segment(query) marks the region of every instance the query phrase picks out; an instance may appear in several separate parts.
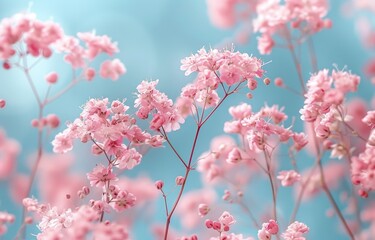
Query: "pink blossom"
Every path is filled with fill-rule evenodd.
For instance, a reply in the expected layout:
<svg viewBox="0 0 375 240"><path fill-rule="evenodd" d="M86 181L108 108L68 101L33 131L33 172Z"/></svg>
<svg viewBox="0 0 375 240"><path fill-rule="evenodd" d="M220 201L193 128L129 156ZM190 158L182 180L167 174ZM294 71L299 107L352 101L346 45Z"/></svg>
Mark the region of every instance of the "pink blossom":
<svg viewBox="0 0 375 240"><path fill-rule="evenodd" d="M126 69L123 63L118 59L115 59L111 61L109 60L107 60L101 64L100 69L100 76L104 78L109 78L113 80L117 80L120 76L121 75L125 74L127 70Z"/></svg>
<svg viewBox="0 0 375 240"><path fill-rule="evenodd" d="M375 128L375 111L368 111L366 115L362 120L365 124L366 123L371 129Z"/></svg>
<svg viewBox="0 0 375 240"><path fill-rule="evenodd" d="M259 240L268 240L272 238L272 235L276 235L278 233L279 229L279 227L276 221L272 219L267 222L268 223L264 223L263 222L262 227L259 231L258 229L258 236Z"/></svg>
<svg viewBox="0 0 375 240"><path fill-rule="evenodd" d="M280 171L278 177L277 175L277 179L281 180L281 182L282 186L286 187L287 186L292 186L294 183L299 181L301 177L300 174L299 174L293 170L288 170L290 171Z"/></svg>
<svg viewBox="0 0 375 240"><path fill-rule="evenodd" d="M96 36L95 32L87 32L83 33L78 33L77 35L81 40L85 42L88 49L87 50L87 56L90 60L94 59L97 55L103 52L111 56L115 53L118 52L117 43L112 43L110 38L106 35L100 36Z"/></svg>
<svg viewBox="0 0 375 240"><path fill-rule="evenodd" d="M220 223L224 225L225 226L229 226L237 222L236 221L234 218L229 212L226 211L225 210L219 218Z"/></svg>
<svg viewBox="0 0 375 240"><path fill-rule="evenodd" d="M112 169L109 165L109 167L104 167L102 164L98 165L93 169L91 173L87 173L87 177L90 182L90 185L93 186L102 187L109 182L118 180L115 174L113 172L112 174Z"/></svg>
<svg viewBox="0 0 375 240"><path fill-rule="evenodd" d="M201 217L205 216L209 213L210 209L208 205L206 204L199 204L198 209L198 213Z"/></svg>
<svg viewBox="0 0 375 240"><path fill-rule="evenodd" d="M57 153L65 153L69 151L73 148L73 143L72 139L69 135L70 131L69 130L65 130L64 132L57 134L55 138L52 142L53 147L53 151Z"/></svg>
<svg viewBox="0 0 375 240"><path fill-rule="evenodd" d="M262 36L258 38L258 49L261 54L270 54L272 50L273 46L274 48L275 43L271 37L267 34L263 34L264 35L260 35Z"/></svg>
<svg viewBox="0 0 375 240"><path fill-rule="evenodd" d="M119 212L134 206L135 204L136 198L133 194L128 192L124 190L121 190L117 195L115 199L112 200L113 206L114 209Z"/></svg>
<svg viewBox="0 0 375 240"><path fill-rule="evenodd" d="M235 13L235 6L238 1L236 0L226 0L218 2L219 1L211 0L207 0L208 13L211 21L215 26L222 28L227 28L232 27L235 23L236 18Z"/></svg>
<svg viewBox="0 0 375 240"><path fill-rule="evenodd" d="M12 214L10 214L6 212L0 212L0 236L5 234L7 230L7 226L5 224L9 223L13 223L15 219L15 216Z"/></svg>
<svg viewBox="0 0 375 240"><path fill-rule="evenodd" d="M95 69L91 68L87 68L84 72L85 79L88 79L86 80L91 81L95 76Z"/></svg>
<svg viewBox="0 0 375 240"><path fill-rule="evenodd" d="M297 221L294 222L288 226L287 230L282 234L282 237L286 240L304 240L306 239L303 235L309 232L309 228L303 223L301 223Z"/></svg>

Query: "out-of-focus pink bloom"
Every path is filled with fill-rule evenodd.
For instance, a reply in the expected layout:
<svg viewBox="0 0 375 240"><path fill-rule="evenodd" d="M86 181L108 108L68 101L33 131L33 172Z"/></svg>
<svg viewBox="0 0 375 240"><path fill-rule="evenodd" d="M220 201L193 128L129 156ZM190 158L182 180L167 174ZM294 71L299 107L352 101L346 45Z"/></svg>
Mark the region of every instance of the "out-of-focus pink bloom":
<svg viewBox="0 0 375 240"><path fill-rule="evenodd" d="M4 99L0 99L0 109L5 107L6 105L6 101Z"/></svg>
<svg viewBox="0 0 375 240"><path fill-rule="evenodd" d="M212 204L216 197L215 191L208 189L203 189L201 190L197 190L189 192L183 195L177 208L176 213L181 216L185 216L181 220L183 226L189 229L193 228L203 221L199 215L197 211L200 204L206 204L209 206Z"/></svg>
<svg viewBox="0 0 375 240"><path fill-rule="evenodd" d="M118 59L113 59L115 60L107 60L101 64L100 69L100 76L104 78L109 78L113 80L117 80L120 76L121 75L125 74L127 70L126 69L123 63Z"/></svg>
<svg viewBox="0 0 375 240"><path fill-rule="evenodd" d="M277 175L277 179L281 180L281 182L282 186L286 187L287 186L291 186L296 182L300 180L301 176L297 172L293 170L288 170L290 171L280 171L278 177Z"/></svg>
<svg viewBox="0 0 375 240"><path fill-rule="evenodd" d="M57 82L58 78L58 74L56 72L52 72L50 73L45 76L45 80L50 84L55 84Z"/></svg>
<svg viewBox="0 0 375 240"><path fill-rule="evenodd" d="M7 138L6 134L5 133L1 128L0 130L0 180L4 180L9 177L14 173L15 165L16 167L17 158L21 150L21 148L19 144L16 140Z"/></svg>

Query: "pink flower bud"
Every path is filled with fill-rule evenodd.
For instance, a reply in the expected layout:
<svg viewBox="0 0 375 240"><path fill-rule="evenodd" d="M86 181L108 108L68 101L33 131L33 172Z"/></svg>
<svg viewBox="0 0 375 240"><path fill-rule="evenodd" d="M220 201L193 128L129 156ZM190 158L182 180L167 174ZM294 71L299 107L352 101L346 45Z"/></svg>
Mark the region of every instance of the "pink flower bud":
<svg viewBox="0 0 375 240"><path fill-rule="evenodd" d="M257 87L257 81L253 79L249 79L247 83L247 87L251 90L255 90Z"/></svg>
<svg viewBox="0 0 375 240"><path fill-rule="evenodd" d="M47 114L46 120L48 125L53 129L58 127L60 123L60 121L57 115L53 114L49 114L48 116Z"/></svg>
<svg viewBox="0 0 375 240"><path fill-rule="evenodd" d="M159 180L155 182L155 185L158 190L162 189L164 185L164 182L160 180Z"/></svg>
<svg viewBox="0 0 375 240"><path fill-rule="evenodd" d="M177 186L178 185L182 185L184 183L185 179L183 176L177 176L175 180Z"/></svg>
<svg viewBox="0 0 375 240"><path fill-rule="evenodd" d="M319 125L315 128L316 136L320 138L328 138L331 132L330 131L329 127L328 127L325 125L319 124L321 125Z"/></svg>
<svg viewBox="0 0 375 240"><path fill-rule="evenodd" d="M91 81L95 76L95 70L92 68L87 68L84 73L85 78L89 81Z"/></svg>
<svg viewBox="0 0 375 240"><path fill-rule="evenodd" d="M362 189L360 189L359 188L358 193L362 198L368 198L368 192Z"/></svg>
<svg viewBox="0 0 375 240"><path fill-rule="evenodd" d="M206 227L210 229L211 228L213 228L213 221L208 219L205 221L205 223Z"/></svg>
<svg viewBox="0 0 375 240"><path fill-rule="evenodd" d="M265 85L269 85L271 81L270 80L269 78L265 78L263 81Z"/></svg>
<svg viewBox="0 0 375 240"><path fill-rule="evenodd" d="M221 230L221 223L219 222L213 222L213 229L217 230Z"/></svg>
<svg viewBox="0 0 375 240"><path fill-rule="evenodd" d="M44 48L42 51L42 56L46 58L49 58L52 54L52 50L48 48Z"/></svg>
<svg viewBox="0 0 375 240"><path fill-rule="evenodd" d="M276 86L280 87L284 85L283 80L283 79L279 77L275 79L274 82Z"/></svg>
<svg viewBox="0 0 375 240"><path fill-rule="evenodd" d="M210 210L209 206L206 204L199 204L198 209L198 214L202 217L208 214Z"/></svg>
<svg viewBox="0 0 375 240"><path fill-rule="evenodd" d="M325 19L323 23L324 27L328 29L332 27L332 21L329 19Z"/></svg>
<svg viewBox="0 0 375 240"><path fill-rule="evenodd" d="M85 186L82 188L82 192L86 195L87 195L91 192L90 191L89 187Z"/></svg>
<svg viewBox="0 0 375 240"><path fill-rule="evenodd" d="M278 233L279 229L279 227L276 221L272 219L270 221L269 219L268 225L267 223L266 229L270 234L275 235Z"/></svg>
<svg viewBox="0 0 375 240"><path fill-rule="evenodd" d="M11 67L10 63L6 61L4 62L3 63L3 67L5 70L9 70Z"/></svg>
<svg viewBox="0 0 375 240"><path fill-rule="evenodd" d="M57 82L58 78L58 74L56 72L52 72L48 74L47 74L45 78L45 79L48 83L53 84Z"/></svg>
<svg viewBox="0 0 375 240"><path fill-rule="evenodd" d="M4 99L0 99L0 108L4 108L6 104L6 101Z"/></svg>
<svg viewBox="0 0 375 240"><path fill-rule="evenodd" d="M27 224L32 224L33 222L33 221L32 217L26 217L24 221L26 225Z"/></svg>

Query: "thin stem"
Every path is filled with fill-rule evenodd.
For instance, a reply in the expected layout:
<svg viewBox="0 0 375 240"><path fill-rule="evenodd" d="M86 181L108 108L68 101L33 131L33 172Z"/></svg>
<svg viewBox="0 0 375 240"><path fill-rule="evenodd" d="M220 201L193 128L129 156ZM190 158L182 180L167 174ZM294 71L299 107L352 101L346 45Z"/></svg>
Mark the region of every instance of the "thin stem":
<svg viewBox="0 0 375 240"><path fill-rule="evenodd" d="M164 198L164 202L166 214L167 218L169 214L169 213L167 201L167 197L164 191L162 190L164 189L160 189L161 193L162 191L163 200Z"/></svg>
<svg viewBox="0 0 375 240"><path fill-rule="evenodd" d="M184 191L189 174L191 170L190 165L191 167L192 160L194 153L196 145L200 131L202 125L198 125L197 128L194 139L190 155L188 165L186 169L183 183L181 186L178 196L170 212L167 217L165 228L164 236L164 240L167 240L169 230L171 219L175 210L176 210L178 204L182 196L183 191Z"/></svg>
<svg viewBox="0 0 375 240"><path fill-rule="evenodd" d="M326 183L324 175L323 167L321 161L319 161L319 168L321 179L320 178L322 186L322 187L328 198L331 204L335 211L345 228L345 229L350 237L350 238L354 240L355 239L353 234L342 213L339 208L330 191Z"/></svg>
<svg viewBox="0 0 375 240"><path fill-rule="evenodd" d="M344 227L351 239L355 239L353 234L344 217L342 213L332 195L326 183L323 168L321 159L320 157L318 163L320 175L320 180L322 187L328 198L337 215L338 215L340 220L344 226ZM313 134L314 144L319 157L321 154L318 141L316 135L315 130L313 130ZM312 129L315 129L314 124L313 122L311 125Z"/></svg>
<svg viewBox="0 0 375 240"><path fill-rule="evenodd" d="M81 80L80 76L79 78L74 78L68 85L53 96L49 98L46 100L46 104L48 104L54 101L60 97L76 85Z"/></svg>
<svg viewBox="0 0 375 240"><path fill-rule="evenodd" d="M165 131L163 127L161 128L163 132L161 132L161 133L166 140L168 144L171 148L177 157L185 167L185 168L189 167L187 165L181 156L177 151L174 146L169 139L166 132Z"/></svg>
<svg viewBox="0 0 375 240"><path fill-rule="evenodd" d="M242 198L238 203L243 210L248 214L252 222L252 223L256 229L260 229L261 227L259 223L257 221L252 212L247 205L243 203Z"/></svg>
<svg viewBox="0 0 375 240"><path fill-rule="evenodd" d="M318 71L318 67L316 54L314 45L312 37L308 37L307 40L309 52L310 58L311 63L313 72L317 72Z"/></svg>
<svg viewBox="0 0 375 240"><path fill-rule="evenodd" d="M273 179L272 174L272 169L271 164L270 157L267 152L265 148L263 151L265 158L267 169L267 175L269 179L271 187L272 192L273 204L273 217L276 222L277 220L277 212L276 208L277 204L276 190Z"/></svg>
<svg viewBox="0 0 375 240"><path fill-rule="evenodd" d="M289 51L290 51L293 61L297 71L299 81L304 94L306 91L302 73L301 65L298 60L292 40L291 35L291 34L288 28L286 26L285 29L285 33Z"/></svg>

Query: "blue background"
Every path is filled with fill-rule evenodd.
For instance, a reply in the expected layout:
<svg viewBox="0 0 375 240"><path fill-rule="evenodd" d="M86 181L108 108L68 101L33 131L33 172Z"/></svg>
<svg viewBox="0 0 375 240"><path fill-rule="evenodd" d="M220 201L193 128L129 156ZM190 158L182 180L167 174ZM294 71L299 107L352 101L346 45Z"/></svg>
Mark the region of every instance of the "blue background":
<svg viewBox="0 0 375 240"><path fill-rule="evenodd" d="M142 79L160 79L159 88L174 99L179 95L179 89L192 79L179 70L180 60L204 46L209 47L221 46L225 42L230 42L239 27L229 30L216 29L209 21L205 1L196 0L184 1L169 0L149 1L144 0L128 1L53 1L41 0L35 2L31 8L41 20L53 19L62 26L66 34L73 35L78 32L90 31L96 29L97 35L106 34L119 44L120 53L116 56L125 63L128 73L115 82L99 79L91 83L81 83L57 101L47 107L46 113L57 113L63 123L77 117L81 111L79 107L89 98L108 97L113 100L127 98L130 106L134 98L133 92ZM8 71L0 70L0 98L7 99L7 107L0 111L0 126L6 130L8 136L22 142L22 153L19 159L20 171L26 171L25 161L35 148L36 130L30 127L30 120L37 117L37 105L24 76L17 70ZM343 17L340 11L343 1L333 1L328 17L333 20L333 28L322 32L314 36L319 68L331 68L335 62L340 68L347 66L354 73L362 76L362 65L371 57L372 53L363 49L356 34L353 18ZM324 212L329 206L328 201L322 196L316 201L303 204L298 219L307 223L311 228L310 239L346 239L344 235L337 236L338 221L324 217ZM163 179L169 187L173 186L174 176L183 174L183 170L171 153L163 150L154 150L135 170L128 173L133 176L145 171L154 180ZM255 38L253 35L247 45L236 45L237 50L261 57L265 62L273 61L265 66L267 77L273 78L280 76L289 84L297 83L297 76L289 54L286 50L277 49L269 56L260 56L257 50ZM293 95L272 86L265 87L261 85L250 102L256 110L266 102L270 105L275 103L286 107L286 112L297 119L296 129L302 130L298 112L302 105L300 100L296 101ZM214 136L222 134L223 123L230 118L226 110L229 106L248 101L244 95L238 95L226 103L210 123L206 125L199 141L196 156L209 148L210 139ZM52 69L60 73L60 86L71 79L70 67L57 58L43 62L32 73L39 89L45 88L43 76ZM190 120L181 130L171 136L177 147L185 156L190 151L186 146L186 139L191 139L194 126ZM29 7L26 1L0 1L0 18L8 17ZM1 183L0 210L17 211L8 196L7 182ZM279 208L288 217L292 207L290 203L291 192L281 192L279 198ZM374 91L363 77L359 93L368 101ZM145 230L141 222L134 230L136 239L151 239L150 233ZM307 79L311 71L304 47L301 54L304 74ZM200 185L198 174L194 173L187 189L192 189ZM261 199L270 199L269 189L256 190ZM155 216L156 221L163 222L163 210L160 196L159 214ZM255 235L257 230L245 228L237 231ZM10 236L14 235L15 229L11 227ZM299 85L295 84L295 88L299 90Z"/></svg>

